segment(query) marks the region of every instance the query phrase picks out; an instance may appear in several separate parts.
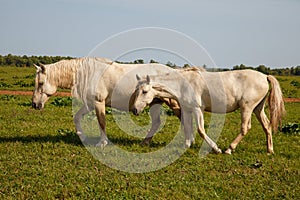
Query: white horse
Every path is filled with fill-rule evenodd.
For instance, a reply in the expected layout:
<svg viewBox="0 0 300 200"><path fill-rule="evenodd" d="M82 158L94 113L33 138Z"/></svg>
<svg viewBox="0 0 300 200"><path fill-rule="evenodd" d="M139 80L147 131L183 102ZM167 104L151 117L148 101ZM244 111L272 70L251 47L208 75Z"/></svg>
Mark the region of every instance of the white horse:
<svg viewBox="0 0 300 200"><path fill-rule="evenodd" d="M160 64L118 64L108 59L100 58L77 58L79 59L66 60L60 61L56 63L47 65L36 66L35 88L32 99L32 106L36 109L42 109L46 101L56 92L57 88L67 88L72 89L73 96L81 98L84 104L74 117L74 121L76 128L76 132L82 140L86 139L80 124L81 117L95 109L100 129L101 141L96 145L104 147L108 142L105 127L106 129L105 118L105 106L110 106L121 110L130 111L133 103L132 96L134 92L137 82L135 78L135 73L142 73L159 74L164 72L170 68ZM149 144L154 134L160 125L160 117L159 106L153 106L150 110L150 114L152 121L152 126L142 144ZM176 116L180 117L180 108L177 102L171 99L155 99L151 104L161 104L164 102L173 110Z"/></svg>
<svg viewBox="0 0 300 200"><path fill-rule="evenodd" d="M281 90L278 81L272 75L265 75L259 72L251 70L246 70L222 72L201 72L197 69L193 70L188 70L184 71L174 71L169 73L156 76L148 76L142 79L137 76L139 82L136 88L136 94L133 113L137 114L155 98L172 98L179 102L181 109L184 130L186 137L186 145L190 146L189 135L192 131L192 112L195 115L197 130L200 135L209 145L215 152L219 153L223 152L218 147L215 142L210 139L206 133L204 127L204 120L203 115L204 111L219 113L225 113L234 111L239 108L241 113L241 126L240 133L224 153L230 154L234 151L238 144L247 133L251 126L251 115L253 111L261 124L266 135L267 141L267 153L274 153L273 149L272 134L272 129L276 132L278 127L278 123L281 123L282 117L285 112L284 104ZM266 99L269 97L270 123L264 111ZM269 89L269 82L271 86Z"/></svg>

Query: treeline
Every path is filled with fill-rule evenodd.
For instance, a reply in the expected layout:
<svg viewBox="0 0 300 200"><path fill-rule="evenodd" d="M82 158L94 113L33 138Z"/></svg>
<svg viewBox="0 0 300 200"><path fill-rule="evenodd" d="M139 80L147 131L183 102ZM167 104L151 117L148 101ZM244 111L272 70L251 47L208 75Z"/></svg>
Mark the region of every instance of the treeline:
<svg viewBox="0 0 300 200"><path fill-rule="evenodd" d="M68 56L69 57L57 56L18 56L10 54L4 56L0 55L0 66L6 66L29 67L34 65L32 64L48 64L57 62L64 59L72 59L72 57ZM287 68L276 68L272 69L263 65L260 65L257 67L246 66L243 64L239 65L235 65L232 69L226 68L214 68L212 69L205 66L206 65L202 66L204 68L208 71L225 71L234 70L251 69L259 71L265 74L277 75L294 76L299 76L300 74L300 66L298 66ZM179 66L173 63L167 61L166 65L173 68L184 67L189 67L188 63L183 65L184 66ZM143 59L138 59L132 62L118 62L121 63L141 64L145 63ZM158 62L154 60L150 60L149 63L158 63Z"/></svg>
<svg viewBox="0 0 300 200"><path fill-rule="evenodd" d="M278 68L270 69L270 68L263 65L260 65L257 67L246 66L242 64L240 65L234 66L233 69L234 70L251 69L259 71L265 74L275 75L294 76L299 76L300 74L300 66L297 66L289 68Z"/></svg>
<svg viewBox="0 0 300 200"><path fill-rule="evenodd" d="M20 56L9 54L4 56L0 55L0 66L10 66L25 67L29 67L34 65L32 64L40 64L40 63L44 64L48 64L52 63L65 59L72 59L72 57L53 56L29 56L23 55L25 56Z"/></svg>

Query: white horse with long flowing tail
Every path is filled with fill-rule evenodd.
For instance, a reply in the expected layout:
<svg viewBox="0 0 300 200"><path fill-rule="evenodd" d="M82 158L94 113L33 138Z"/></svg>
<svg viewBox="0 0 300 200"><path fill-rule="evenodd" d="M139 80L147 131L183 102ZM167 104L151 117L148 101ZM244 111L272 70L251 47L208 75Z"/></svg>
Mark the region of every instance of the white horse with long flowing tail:
<svg viewBox="0 0 300 200"><path fill-rule="evenodd" d="M192 114L194 114L198 133L209 145L215 152L220 153L222 152L214 141L209 138L204 129L204 120L203 115L204 111L216 113L226 113L234 111L239 108L241 113L241 126L240 133L224 153L230 154L234 151L238 144L247 133L251 126L251 115L253 111L261 124L266 135L267 143L267 153L273 153L272 128L276 132L285 110L281 89L279 84L275 77L251 70L245 70L221 72L201 72L196 69L195 70L175 71L164 74L153 76L148 76L142 79L137 76L139 82L136 88L136 94L133 113L137 114L143 110L145 106L149 104L155 98L172 98L179 102L181 109L182 119L187 140L192 131ZM264 111L265 103L268 98L270 113L270 122ZM188 146L190 141L186 141Z"/></svg>

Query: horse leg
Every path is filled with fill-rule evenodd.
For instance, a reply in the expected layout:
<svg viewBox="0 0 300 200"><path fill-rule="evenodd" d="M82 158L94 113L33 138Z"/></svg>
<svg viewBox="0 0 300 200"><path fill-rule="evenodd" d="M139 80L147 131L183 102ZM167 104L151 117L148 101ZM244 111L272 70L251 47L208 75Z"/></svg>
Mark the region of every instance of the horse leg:
<svg viewBox="0 0 300 200"><path fill-rule="evenodd" d="M185 145L188 149L190 147L194 139L193 136L193 131L192 116L192 112L190 112L182 111L182 119L181 124L183 125L185 136Z"/></svg>
<svg viewBox="0 0 300 200"><path fill-rule="evenodd" d="M157 104L150 105L150 115L152 123L150 130L147 134L145 138L141 143L141 145L149 145L151 141L153 136L158 129L161 123L160 117L160 113L161 103L157 103Z"/></svg>
<svg viewBox="0 0 300 200"><path fill-rule="evenodd" d="M95 104L95 109L99 125L100 131L100 140L96 145L96 146L105 147L108 143L108 139L106 133L106 129L105 112L105 101L99 101L95 100L94 106Z"/></svg>
<svg viewBox="0 0 300 200"><path fill-rule="evenodd" d="M208 144L214 151L216 153L222 153L222 150L218 148L217 144L205 133L204 122L203 110L199 109L201 108L196 108L195 111L195 117L197 128L197 130L200 135Z"/></svg>
<svg viewBox="0 0 300 200"><path fill-rule="evenodd" d="M86 135L84 135L81 125L81 121L80 123L82 117L90 111L88 110L87 106L83 105L80 109L75 115L74 117L74 121L76 129L76 133L79 137L82 140L80 141L85 141L86 137Z"/></svg>
<svg viewBox="0 0 300 200"><path fill-rule="evenodd" d="M247 133L248 131L251 127L251 119L252 109L249 109L241 108L241 120L242 120L240 133L230 145L229 147L225 152L226 154L230 154L234 151L238 144L244 137Z"/></svg>
<svg viewBox="0 0 300 200"><path fill-rule="evenodd" d="M270 121L268 119L264 111L264 109L265 101L262 101L254 110L254 112L258 120L261 124L266 135L267 143L267 152L271 154L273 154L274 153L273 148L272 133Z"/></svg>

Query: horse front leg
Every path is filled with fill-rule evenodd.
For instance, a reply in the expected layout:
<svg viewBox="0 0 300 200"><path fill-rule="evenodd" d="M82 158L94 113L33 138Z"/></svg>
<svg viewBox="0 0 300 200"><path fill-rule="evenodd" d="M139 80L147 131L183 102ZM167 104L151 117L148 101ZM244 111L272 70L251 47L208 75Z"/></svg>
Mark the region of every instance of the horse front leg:
<svg viewBox="0 0 300 200"><path fill-rule="evenodd" d="M99 147L104 148L108 143L108 139L106 133L106 128L105 111L105 101L99 101L95 100L94 106L95 104L95 109L99 126L100 130L100 141L95 145L97 146L101 146Z"/></svg>
<svg viewBox="0 0 300 200"><path fill-rule="evenodd" d="M218 154L223 152L222 151L212 139L206 134L204 126L204 121L203 110L200 109L202 108L196 108L195 111L195 117L197 128L197 130L200 135L208 144L214 151L214 152Z"/></svg>
<svg viewBox="0 0 300 200"><path fill-rule="evenodd" d="M161 123L160 116L161 103L156 103L158 104L154 104L150 105L150 115L152 123L151 126L150 130L143 141L142 140L141 145L149 145L153 137L153 136L158 129Z"/></svg>
<svg viewBox="0 0 300 200"><path fill-rule="evenodd" d="M81 121L82 117L88 113L89 111L87 107L88 106L83 105L77 112L74 117L74 121L76 129L76 133L79 137L82 142L84 142L86 140L86 136L83 132L83 130L81 126Z"/></svg>

